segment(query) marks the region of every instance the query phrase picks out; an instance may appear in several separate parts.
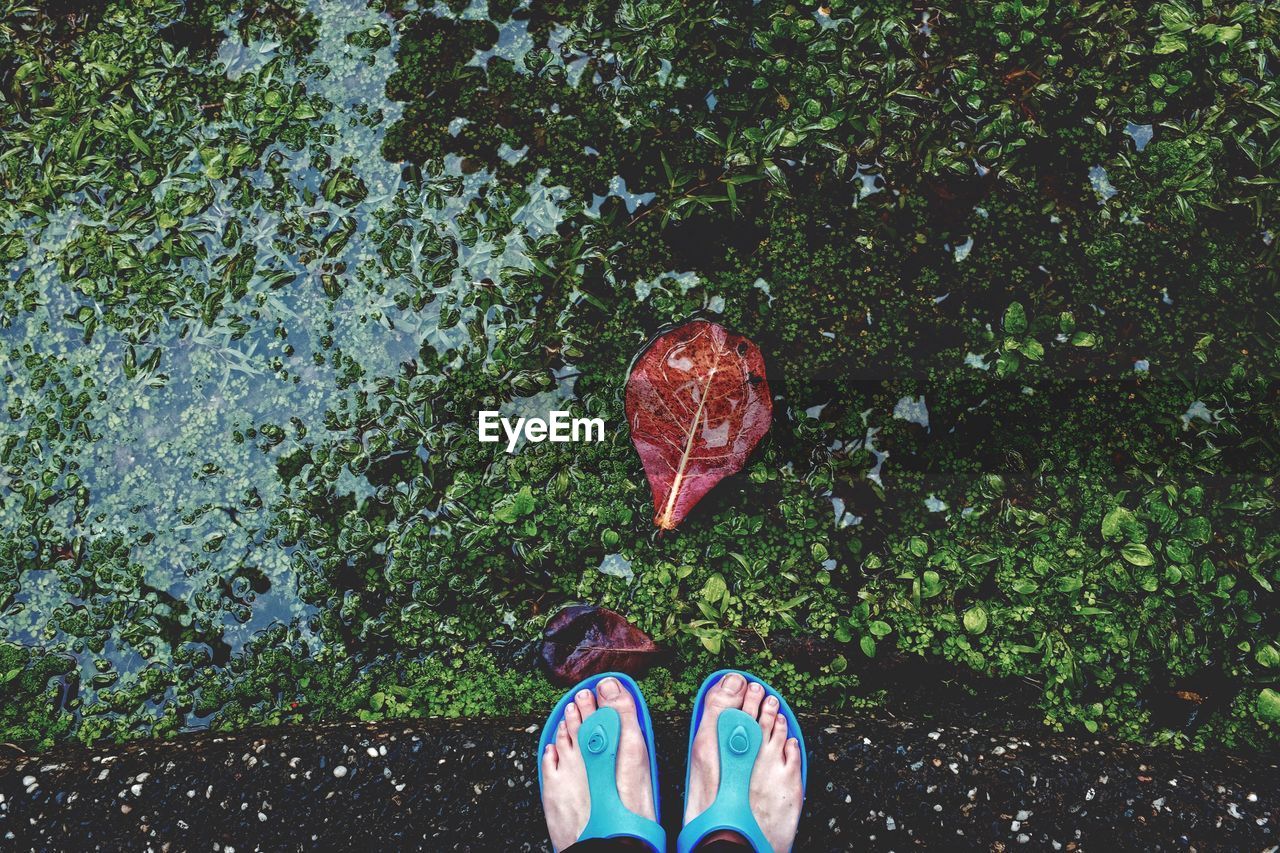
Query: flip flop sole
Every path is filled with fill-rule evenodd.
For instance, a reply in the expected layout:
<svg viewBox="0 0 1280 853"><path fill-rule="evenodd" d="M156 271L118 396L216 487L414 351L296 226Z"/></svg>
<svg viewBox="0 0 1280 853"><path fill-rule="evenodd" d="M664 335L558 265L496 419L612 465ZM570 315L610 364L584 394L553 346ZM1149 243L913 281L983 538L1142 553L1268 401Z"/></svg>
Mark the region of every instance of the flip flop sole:
<svg viewBox="0 0 1280 853"><path fill-rule="evenodd" d="M637 684L630 676L619 672L606 672L587 678L573 687L561 698L550 714L542 730L536 755L538 771L539 790L543 790L542 758L548 745L555 741L557 727L564 718L565 710L579 691L589 689L594 693L601 680L610 677L615 678L631 696L636 705L638 723L645 741L650 767L650 775L655 814L661 815L655 742L651 717L647 705Z"/></svg>
<svg viewBox="0 0 1280 853"><path fill-rule="evenodd" d="M705 700L708 692L726 676L733 673L743 676L747 681L761 684L765 692L765 698L772 696L778 700L779 706L778 714L786 720L788 729L787 736L797 738L801 757L802 797L807 789L807 778L808 764L807 751L802 732L796 716L783 696L768 683L748 672L732 669L724 669L711 673L703 682L696 697L689 733L689 744L685 784L685 806L687 807L693 743L704 715Z"/></svg>

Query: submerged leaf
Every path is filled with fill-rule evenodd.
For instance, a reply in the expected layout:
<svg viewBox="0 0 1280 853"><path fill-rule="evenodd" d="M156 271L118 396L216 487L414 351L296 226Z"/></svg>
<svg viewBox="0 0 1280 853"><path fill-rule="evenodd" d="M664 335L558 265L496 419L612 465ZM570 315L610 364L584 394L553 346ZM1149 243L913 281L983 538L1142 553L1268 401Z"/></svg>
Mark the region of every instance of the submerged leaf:
<svg viewBox="0 0 1280 853"><path fill-rule="evenodd" d="M1280 692L1270 688L1264 688L1258 695L1256 706L1259 718L1272 723L1280 723Z"/></svg>
<svg viewBox="0 0 1280 853"><path fill-rule="evenodd" d="M517 492L505 498L495 505L494 512L494 517L498 520L508 524L514 524L522 517L533 512L536 504L530 487L526 485Z"/></svg>
<svg viewBox="0 0 1280 853"><path fill-rule="evenodd" d="M1125 560L1137 566L1151 566L1154 562L1154 557L1146 545L1139 543L1126 543L1120 552Z"/></svg>
<svg viewBox="0 0 1280 853"><path fill-rule="evenodd" d="M632 437L654 496L656 526L674 530L694 505L719 481L742 468L749 454L770 427L772 403L761 353L753 342L709 321L695 320L659 336L639 357L627 381L626 413Z"/></svg>
<svg viewBox="0 0 1280 853"><path fill-rule="evenodd" d="M1015 301L1007 307L1003 320L1003 327L1006 332L1013 335L1022 335L1026 330L1028 325L1027 318L1024 306L1019 302Z"/></svg>
<svg viewBox="0 0 1280 853"><path fill-rule="evenodd" d="M966 630L972 634L979 635L985 632L988 626L988 614L984 607L980 605L974 605L965 612L963 616L963 623Z"/></svg>
<svg viewBox="0 0 1280 853"><path fill-rule="evenodd" d="M1116 507L1107 513L1102 520L1101 531L1104 538L1111 539L1118 538L1125 529L1133 524L1135 520L1132 512L1125 507Z"/></svg>
<svg viewBox="0 0 1280 853"><path fill-rule="evenodd" d="M619 671L638 677L647 670L661 650L650 637L615 611L590 605L575 605L563 609L553 615L546 625L541 653L549 677L556 684L570 686L590 676L609 671Z"/></svg>

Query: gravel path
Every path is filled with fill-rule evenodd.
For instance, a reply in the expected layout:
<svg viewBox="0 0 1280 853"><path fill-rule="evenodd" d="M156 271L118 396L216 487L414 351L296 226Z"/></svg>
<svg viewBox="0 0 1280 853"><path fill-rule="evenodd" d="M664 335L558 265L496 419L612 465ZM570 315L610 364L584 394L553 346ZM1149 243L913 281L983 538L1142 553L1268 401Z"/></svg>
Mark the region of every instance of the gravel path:
<svg viewBox="0 0 1280 853"><path fill-rule="evenodd" d="M33 757L0 750L0 850L187 850L398 849L545 850L533 753L540 721L421 721L259 730L230 735L204 733L91 751L66 747ZM798 850L982 849L987 850L1275 850L1280 842L1280 765L1271 760L1149 750L1110 742L908 722L885 717L841 718L802 716L810 748L810 787ZM673 825L679 813L687 719L671 715L656 721L667 824Z"/></svg>

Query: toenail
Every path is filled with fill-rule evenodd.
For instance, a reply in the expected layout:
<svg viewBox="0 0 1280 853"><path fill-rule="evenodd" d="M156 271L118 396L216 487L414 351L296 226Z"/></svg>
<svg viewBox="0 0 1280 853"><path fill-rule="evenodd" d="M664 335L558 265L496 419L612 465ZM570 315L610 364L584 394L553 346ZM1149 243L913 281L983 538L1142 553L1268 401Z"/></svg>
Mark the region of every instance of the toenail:
<svg viewBox="0 0 1280 853"><path fill-rule="evenodd" d="M599 687L600 694L606 698L612 698L618 695L621 688L619 682L613 678L607 678L600 682Z"/></svg>
<svg viewBox="0 0 1280 853"><path fill-rule="evenodd" d="M576 698L584 701L591 697L590 690L584 689L577 693Z"/></svg>
<svg viewBox="0 0 1280 853"><path fill-rule="evenodd" d="M745 681L741 675L736 673L731 673L724 678L723 682L723 686L727 693L737 693L741 691L744 685Z"/></svg>
<svg viewBox="0 0 1280 853"><path fill-rule="evenodd" d="M777 707L778 701L776 697L771 696L766 700L766 704L771 708Z"/></svg>
<svg viewBox="0 0 1280 853"><path fill-rule="evenodd" d="M753 693L758 693L762 690L762 686L758 683L752 682L754 683L749 684L748 689Z"/></svg>

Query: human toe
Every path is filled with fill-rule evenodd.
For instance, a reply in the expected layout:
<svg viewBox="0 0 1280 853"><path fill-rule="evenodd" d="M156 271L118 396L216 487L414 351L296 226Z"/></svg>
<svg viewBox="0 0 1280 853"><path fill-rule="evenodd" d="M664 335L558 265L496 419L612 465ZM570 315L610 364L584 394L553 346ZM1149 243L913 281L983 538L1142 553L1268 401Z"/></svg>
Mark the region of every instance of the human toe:
<svg viewBox="0 0 1280 853"><path fill-rule="evenodd" d="M563 724L566 728L568 736L571 742L576 742L583 721L583 717L577 706L576 702L572 702L565 707Z"/></svg>
<svg viewBox="0 0 1280 853"><path fill-rule="evenodd" d="M769 739L769 744L776 748L781 748L787 738L788 730L787 723L785 717L778 715L774 721L773 730Z"/></svg>
<svg viewBox="0 0 1280 853"><path fill-rule="evenodd" d="M721 710L732 708L741 709L745 700L746 686L746 681L740 673L732 672L724 676L712 689L708 690L705 699L708 709Z"/></svg>
<svg viewBox="0 0 1280 853"><path fill-rule="evenodd" d="M558 756L573 750L573 744L566 721L562 720L557 726L554 746L555 746Z"/></svg>
<svg viewBox="0 0 1280 853"><path fill-rule="evenodd" d="M779 705L778 699L774 696L767 696L762 703L759 716L759 721L765 741L767 741L772 735L775 722L778 717Z"/></svg>
<svg viewBox="0 0 1280 853"><path fill-rule="evenodd" d="M595 694L590 690L585 688L576 692L573 703L581 719L584 720L588 717L595 711L597 707Z"/></svg>
<svg viewBox="0 0 1280 853"><path fill-rule="evenodd" d="M800 772L801 762L801 754L798 739L792 738L787 739L783 752L784 762L788 768L793 768L797 774Z"/></svg>
<svg viewBox="0 0 1280 853"><path fill-rule="evenodd" d="M602 680L597 686L598 700L600 706L612 708L617 711L624 725L637 718L637 707L633 697L616 678L609 677Z"/></svg>

